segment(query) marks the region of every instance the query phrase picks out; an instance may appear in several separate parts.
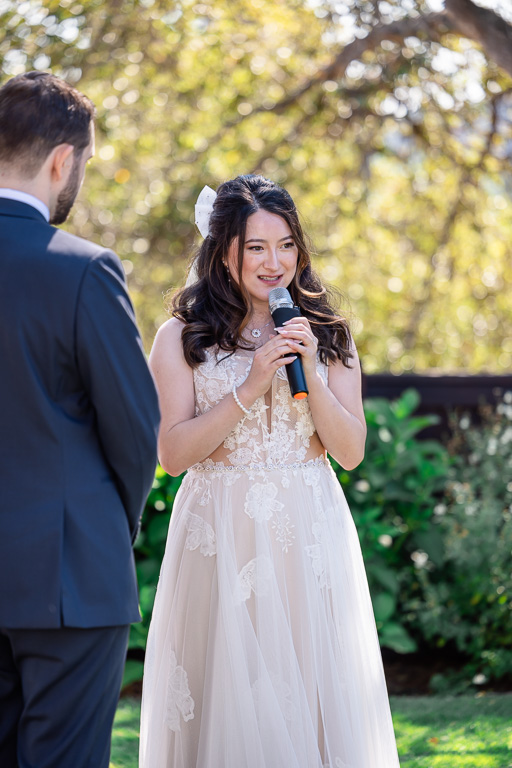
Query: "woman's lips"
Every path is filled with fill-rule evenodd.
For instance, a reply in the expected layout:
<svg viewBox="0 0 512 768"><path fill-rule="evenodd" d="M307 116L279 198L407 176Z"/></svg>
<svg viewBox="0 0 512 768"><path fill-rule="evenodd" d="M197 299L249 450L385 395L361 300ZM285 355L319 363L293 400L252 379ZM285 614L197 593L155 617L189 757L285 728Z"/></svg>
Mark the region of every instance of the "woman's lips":
<svg viewBox="0 0 512 768"><path fill-rule="evenodd" d="M265 276L261 275L257 278L266 283L274 283L279 282L280 278L281 279L282 275L274 276Z"/></svg>

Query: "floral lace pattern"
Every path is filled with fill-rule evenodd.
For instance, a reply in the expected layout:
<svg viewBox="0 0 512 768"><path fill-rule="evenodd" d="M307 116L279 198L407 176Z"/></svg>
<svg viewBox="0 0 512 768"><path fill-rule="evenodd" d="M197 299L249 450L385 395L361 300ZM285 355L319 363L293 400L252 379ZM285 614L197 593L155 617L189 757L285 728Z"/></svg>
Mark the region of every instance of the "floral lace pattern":
<svg viewBox="0 0 512 768"><path fill-rule="evenodd" d="M314 538L314 543L310 545L305 545L305 552L311 559L312 568L317 580L319 587L329 589L331 588L331 579L329 569L328 555L330 543L330 534L327 525L327 519L334 519L336 513L332 509L326 510L323 502L321 486L319 479L318 472L311 471L311 468L306 468L306 476L305 480L306 484L312 487L313 492L315 515L311 530Z"/></svg>
<svg viewBox="0 0 512 768"><path fill-rule="evenodd" d="M251 407L249 416L244 416L224 441L223 446L226 452L225 461L232 465L245 465L256 462L288 463L305 460L315 428L307 400L294 400L290 395L286 372L284 368L278 370L272 384L270 405L266 404L263 395ZM211 348L206 351L206 360L194 369L196 416L205 413L231 392L233 386L240 386L249 374L253 359L246 353L238 352L231 355ZM316 369L327 383L327 367L318 360Z"/></svg>
<svg viewBox="0 0 512 768"><path fill-rule="evenodd" d="M282 546L282 551L287 553L295 538L293 531L296 526L291 522L290 515L286 512L280 512L275 514L271 522L271 526L275 533L275 538Z"/></svg>
<svg viewBox="0 0 512 768"><path fill-rule="evenodd" d="M276 499L278 491L275 483L254 483L249 490L247 494L244 508L247 515L259 522L267 521L272 517L274 513L283 510L284 504Z"/></svg>
<svg viewBox="0 0 512 768"><path fill-rule="evenodd" d="M194 478L194 492L200 495L199 506L206 506L211 499L211 481L220 477L225 485L233 484L240 476L240 471L247 472L253 483L246 495L244 512L257 523L268 523L283 551L287 554L295 539L295 526L279 497L277 486L265 478L264 466L289 466L299 464L302 472L306 472L306 483L312 487L316 514L312 529L312 541L306 547L306 553L311 560L313 571L321 588L331 588L327 560L328 540L319 482L317 460L306 460L315 429L307 399L295 400L291 397L284 365L273 379L269 405L262 396L251 407L249 415L244 415L223 443L225 454L224 461L207 460L198 465ZM206 412L231 392L234 385L239 386L248 376L252 363L250 353L240 352L230 355L211 347L206 352L206 360L194 369L196 416ZM189 548L203 547L207 549L212 545L204 540L206 533L197 520L186 542ZM327 366L317 360L317 370L327 384ZM290 472L282 473L281 482L284 489L290 486ZM247 595L248 582L244 582L242 593Z"/></svg>
<svg viewBox="0 0 512 768"><path fill-rule="evenodd" d="M190 694L187 674L183 667L178 665L175 653L171 650L170 655L170 664L168 676L165 721L169 729L173 731L181 731L180 715L185 722L194 718L194 702Z"/></svg>
<svg viewBox="0 0 512 768"><path fill-rule="evenodd" d="M193 551L199 548L200 552L205 556L212 556L216 554L216 538L215 533L211 525L199 516L189 511L186 520L186 528L188 532L185 544L186 548Z"/></svg>
<svg viewBox="0 0 512 768"><path fill-rule="evenodd" d="M317 523L312 525L313 534L318 541L314 544L306 546L305 550L311 559L313 571L321 588L331 588L331 583L327 567L326 554L326 543L324 540L322 527Z"/></svg>
<svg viewBox="0 0 512 768"><path fill-rule="evenodd" d="M258 522L262 522L271 521L271 526L275 533L276 539L282 546L282 551L287 552L295 537L293 533L294 525L291 521L289 514L285 510L285 505L276 499L278 492L277 486L274 483L268 482L266 483L254 483L247 493L244 509L247 515Z"/></svg>
<svg viewBox="0 0 512 768"><path fill-rule="evenodd" d="M238 576L235 592L235 601L238 603L244 602L250 598L252 592L258 596L267 594L273 573L272 561L268 557L260 556L249 561L241 570Z"/></svg>
<svg viewBox="0 0 512 768"><path fill-rule="evenodd" d="M194 493L199 496L199 505L203 507L207 505L211 499L211 480L221 477L223 485L227 487L233 485L240 476L240 474L233 472L227 473L222 471L224 464L217 467L212 460L208 459L200 466L209 470L208 475L196 473L194 485Z"/></svg>

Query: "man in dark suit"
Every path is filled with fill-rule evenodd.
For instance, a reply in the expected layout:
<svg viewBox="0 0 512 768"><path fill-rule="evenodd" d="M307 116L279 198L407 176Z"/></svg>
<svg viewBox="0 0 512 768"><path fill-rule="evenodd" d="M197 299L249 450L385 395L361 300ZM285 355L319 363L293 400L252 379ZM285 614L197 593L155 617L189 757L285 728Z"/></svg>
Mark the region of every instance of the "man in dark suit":
<svg viewBox="0 0 512 768"><path fill-rule="evenodd" d="M110 734L122 677L129 624L140 619L132 547L156 465L156 445L159 416L156 391L146 363L120 261L113 252L50 226L64 222L82 183L86 162L94 153L94 107L87 98L61 80L47 73L34 72L12 78L0 90L0 767L5 768L108 768Z"/></svg>

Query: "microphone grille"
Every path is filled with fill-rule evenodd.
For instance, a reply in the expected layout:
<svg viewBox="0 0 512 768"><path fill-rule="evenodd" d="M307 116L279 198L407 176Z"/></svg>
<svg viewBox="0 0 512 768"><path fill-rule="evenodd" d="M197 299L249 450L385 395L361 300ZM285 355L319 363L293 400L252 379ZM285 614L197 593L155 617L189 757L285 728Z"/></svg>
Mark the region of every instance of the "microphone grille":
<svg viewBox="0 0 512 768"><path fill-rule="evenodd" d="M293 301L289 292L287 288L281 287L277 287L270 290L269 295L269 304L271 314L276 308L284 306L293 307Z"/></svg>

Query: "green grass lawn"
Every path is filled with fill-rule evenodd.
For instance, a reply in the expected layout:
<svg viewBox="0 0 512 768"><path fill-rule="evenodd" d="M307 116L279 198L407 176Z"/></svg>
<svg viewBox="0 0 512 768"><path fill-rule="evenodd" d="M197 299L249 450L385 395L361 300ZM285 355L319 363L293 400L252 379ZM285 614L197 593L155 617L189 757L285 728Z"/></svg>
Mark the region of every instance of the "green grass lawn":
<svg viewBox="0 0 512 768"><path fill-rule="evenodd" d="M442 696L422 697L391 697L391 704L400 760L401 768L512 768L512 694L490 694L486 695L453 697ZM111 768L137 768L139 715L140 705L137 700L123 699L119 704L113 732Z"/></svg>

